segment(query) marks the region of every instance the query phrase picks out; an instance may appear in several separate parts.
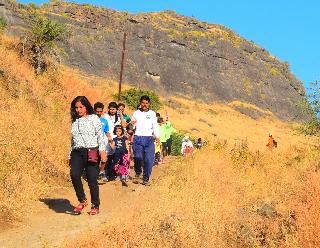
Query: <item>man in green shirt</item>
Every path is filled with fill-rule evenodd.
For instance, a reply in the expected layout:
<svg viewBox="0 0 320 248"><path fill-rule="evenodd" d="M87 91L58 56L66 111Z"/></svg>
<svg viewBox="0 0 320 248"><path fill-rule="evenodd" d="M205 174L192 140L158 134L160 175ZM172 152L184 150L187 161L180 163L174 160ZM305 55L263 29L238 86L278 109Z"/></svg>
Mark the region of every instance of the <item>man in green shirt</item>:
<svg viewBox="0 0 320 248"><path fill-rule="evenodd" d="M162 117L161 116L158 120L159 126L160 140L162 148L161 149L161 155L162 159L161 159L163 162L163 158L168 155L168 151L167 142L168 138L169 138L167 129L164 121Z"/></svg>
<svg viewBox="0 0 320 248"><path fill-rule="evenodd" d="M176 131L171 123L170 121L169 123L168 117L167 115L166 119L165 128L166 128L167 142L166 140L167 146L167 155L171 155L172 139L172 134Z"/></svg>

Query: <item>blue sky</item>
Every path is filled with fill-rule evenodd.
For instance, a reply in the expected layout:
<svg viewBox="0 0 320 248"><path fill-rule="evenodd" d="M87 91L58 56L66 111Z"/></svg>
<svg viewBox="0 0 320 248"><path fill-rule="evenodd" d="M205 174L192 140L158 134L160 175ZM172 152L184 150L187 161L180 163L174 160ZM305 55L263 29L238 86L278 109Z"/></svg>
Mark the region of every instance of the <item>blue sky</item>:
<svg viewBox="0 0 320 248"><path fill-rule="evenodd" d="M169 9L181 14L194 17L203 21L224 25L230 28L245 38L253 41L270 52L282 61L288 61L292 71L304 84L307 88L309 83L320 80L320 51L319 47L320 43L320 19L319 15L320 7L320 1L314 0L236 0L213 0L209 1L203 0L160 0L156 1L146 0L110 0L106 1L90 0L75 2L89 3L110 8L117 10L127 11L133 13L165 10ZM44 1L38 0L34 1L24 0L21 2L31 2L40 3Z"/></svg>

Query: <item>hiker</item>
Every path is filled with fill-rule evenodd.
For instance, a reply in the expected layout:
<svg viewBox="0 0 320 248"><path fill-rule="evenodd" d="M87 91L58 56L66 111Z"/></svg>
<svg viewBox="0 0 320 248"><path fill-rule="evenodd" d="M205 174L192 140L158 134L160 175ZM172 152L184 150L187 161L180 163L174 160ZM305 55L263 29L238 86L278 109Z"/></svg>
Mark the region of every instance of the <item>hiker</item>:
<svg viewBox="0 0 320 248"><path fill-rule="evenodd" d="M129 152L131 156L130 157L131 161L133 158L133 150L132 146L133 148L134 132L134 128L132 124L130 122L126 127L126 136L128 140L129 148Z"/></svg>
<svg viewBox="0 0 320 248"><path fill-rule="evenodd" d="M127 138L124 134L124 128L120 125L116 125L114 131L114 133L116 136L111 144L111 147L114 151L114 161L113 159L114 166L117 176L118 179L122 181L123 186L128 186L127 184L129 176L130 170L130 162L129 143Z"/></svg>
<svg viewBox="0 0 320 248"><path fill-rule="evenodd" d="M189 136L185 136L182 141L181 155L186 156L190 154L192 155L193 151L193 144L191 140L190 141Z"/></svg>
<svg viewBox="0 0 320 248"><path fill-rule="evenodd" d="M109 132L109 127L108 122L103 116L102 118L104 108L104 104L100 102L96 102L94 105L94 109L95 113L100 119L102 126L102 132L103 136L106 136L105 142L105 146L109 145L108 144L108 140L112 139L111 138L111 136ZM105 163L101 163L100 166L100 168L99 179L103 181L107 181L107 178L105 174Z"/></svg>
<svg viewBox="0 0 320 248"><path fill-rule="evenodd" d="M176 131L173 126L171 122L169 120L168 116L166 116L166 120L165 125L166 129L167 141L166 140L167 146L167 155L171 155L172 145L172 134Z"/></svg>
<svg viewBox="0 0 320 248"><path fill-rule="evenodd" d="M161 116L158 120L159 128L160 139L161 147L161 161L163 162L165 157L168 153L167 141L169 137L168 138L168 134L166 126L162 117Z"/></svg>
<svg viewBox="0 0 320 248"><path fill-rule="evenodd" d="M119 113L122 114L123 118L126 122L127 124L130 123L131 119L130 116L125 113L125 104L121 103L119 103L118 106Z"/></svg>
<svg viewBox="0 0 320 248"><path fill-rule="evenodd" d="M154 141L155 145L155 155L154 166L156 166L160 164L161 160L161 151L162 147L161 146L161 142L157 142L156 140Z"/></svg>
<svg viewBox="0 0 320 248"><path fill-rule="evenodd" d="M135 159L135 163L134 168L136 174L134 178L134 183L138 183L141 177L142 171L142 163L143 165L143 180L142 184L146 186L150 186L150 181L149 181L151 174L154 161L155 153L154 139L159 143L159 129L155 112L149 109L150 103L150 98L144 94L140 99L140 108L133 113L131 123L135 124L136 128L135 133L133 146L133 150Z"/></svg>
<svg viewBox="0 0 320 248"><path fill-rule="evenodd" d="M204 143L203 143L201 138L198 138L196 145L197 150L198 149L202 149L204 145Z"/></svg>
<svg viewBox="0 0 320 248"><path fill-rule="evenodd" d="M113 166L114 166L113 160L114 158L114 152L112 148L110 146L111 141L112 143L112 139L116 137L116 136L113 132L115 126L118 125L122 125L124 128L126 125L126 123L124 119L123 120L123 115L119 113L118 108L118 106L116 102L110 102L108 105L108 113L104 115L104 117L108 122L111 137L107 146L106 147L107 155L108 153L106 168L106 176L109 182L116 178L116 174Z"/></svg>
<svg viewBox="0 0 320 248"><path fill-rule="evenodd" d="M104 137L102 134L102 126L98 117L94 115L94 111L88 99L84 96L78 96L71 102L71 110L70 112L72 121L71 132L71 147L69 157L70 174L73 186L79 202L80 202L78 206L74 208L74 213L79 215L87 205L87 199L83 187L81 176L84 169L86 170L86 174L90 191L92 205L89 214L94 215L99 213L99 205L100 205L98 180L99 170L99 154L100 156L101 162L106 162L105 142Z"/></svg>
<svg viewBox="0 0 320 248"><path fill-rule="evenodd" d="M277 143L273 137L271 133L269 135L268 143L265 145L267 146L269 150L273 150L273 148L277 148Z"/></svg>

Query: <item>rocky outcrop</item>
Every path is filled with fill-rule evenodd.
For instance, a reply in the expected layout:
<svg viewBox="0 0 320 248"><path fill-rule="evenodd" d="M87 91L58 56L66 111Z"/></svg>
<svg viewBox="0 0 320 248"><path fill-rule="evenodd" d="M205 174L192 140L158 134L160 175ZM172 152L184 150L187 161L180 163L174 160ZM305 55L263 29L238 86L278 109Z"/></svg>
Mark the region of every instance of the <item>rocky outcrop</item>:
<svg viewBox="0 0 320 248"><path fill-rule="evenodd" d="M70 31L70 36L62 45L67 55L64 62L69 65L94 74L117 80L119 75L123 33L127 32L127 39L125 61L124 81L139 87L147 87L167 96L177 95L209 102L224 102L241 101L256 105L262 109L270 111L283 120L303 120L307 116L296 106L303 98L305 92L301 82L290 72L289 65L280 61L252 42L246 40L223 26L206 23L168 11L164 12L139 14L135 15L91 6L68 3L58 3L42 6L40 11L55 20L66 23ZM19 12L20 7L16 8L7 7L6 13L10 12L11 19L8 31L15 34L19 33L16 27L23 25L22 16Z"/></svg>

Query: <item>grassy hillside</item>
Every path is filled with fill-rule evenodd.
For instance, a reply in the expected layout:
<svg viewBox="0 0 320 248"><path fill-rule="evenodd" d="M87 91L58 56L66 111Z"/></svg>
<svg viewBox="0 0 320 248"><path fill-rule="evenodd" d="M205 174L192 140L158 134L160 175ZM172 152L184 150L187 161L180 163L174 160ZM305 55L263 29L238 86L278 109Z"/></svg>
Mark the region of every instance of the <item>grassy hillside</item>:
<svg viewBox="0 0 320 248"><path fill-rule="evenodd" d="M232 152L224 148L217 150L212 146L199 153L194 158L169 164L162 168L159 178L145 196L129 203L127 207L130 211L125 211L118 215L113 215L109 221L98 230L85 233L74 242L68 241L64 247L319 247L320 243L319 230L319 212L320 202L316 196L320 193L319 175L318 170L320 155L319 150L304 148L295 148L282 152L256 154L242 148L238 149L242 156L234 157ZM252 155L257 162L252 166L250 159ZM238 162L238 158L242 160L241 166ZM119 206L125 210L127 206Z"/></svg>
<svg viewBox="0 0 320 248"><path fill-rule="evenodd" d="M154 182L149 194L135 202L130 203L130 211L122 216L116 216L105 226L71 243L68 247L256 247L262 246L277 247L316 247L320 245L319 209L320 205L317 196L320 192L320 180L318 171L320 167L319 142L313 138L306 138L295 133L294 129L295 125L282 122L268 115L255 121L235 110L235 105L258 110L253 106L237 102L228 105L210 105L177 97L168 99L162 98L164 105L160 112L163 115L167 114L176 128L187 132L196 137L205 137L210 143L204 151L196 154L194 159L180 159L163 167L160 171L160 179ZM0 60L0 94L2 115L0 115L0 158L2 162L0 169L0 220L4 223L22 218L23 210L44 193L60 185L70 185L66 160L70 141L69 131L70 125L69 104L76 95L87 95L93 104L97 100L108 103L117 90L115 82L83 74L65 67L52 67L44 75L36 77L31 67L20 58L16 50L17 41L0 35L0 57L5 59ZM278 142L279 148L272 152L265 150L269 131L272 132Z"/></svg>

